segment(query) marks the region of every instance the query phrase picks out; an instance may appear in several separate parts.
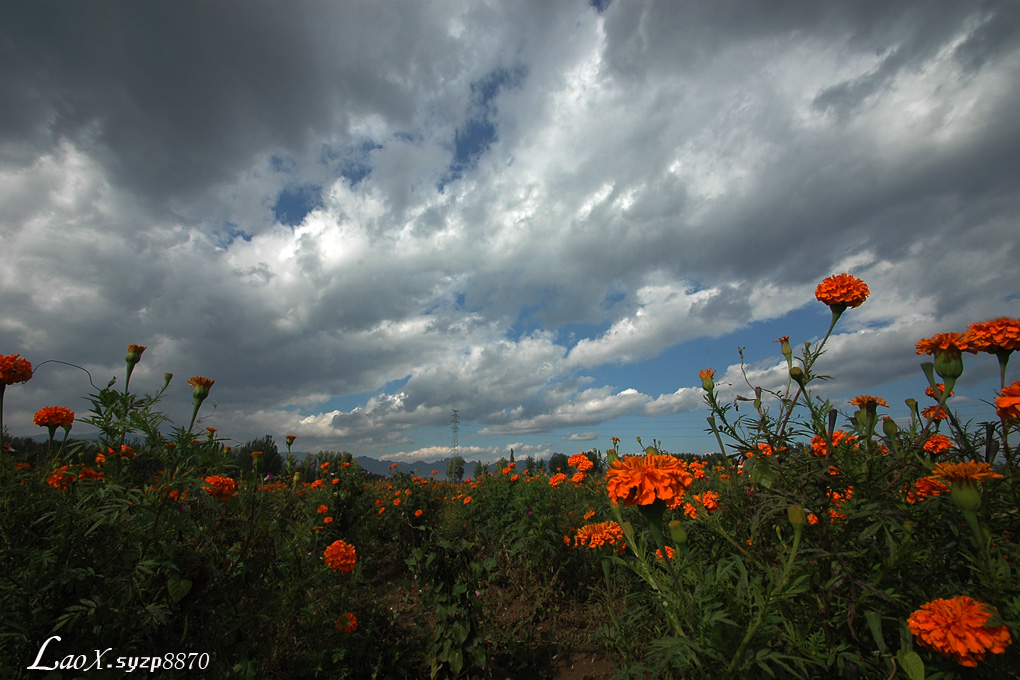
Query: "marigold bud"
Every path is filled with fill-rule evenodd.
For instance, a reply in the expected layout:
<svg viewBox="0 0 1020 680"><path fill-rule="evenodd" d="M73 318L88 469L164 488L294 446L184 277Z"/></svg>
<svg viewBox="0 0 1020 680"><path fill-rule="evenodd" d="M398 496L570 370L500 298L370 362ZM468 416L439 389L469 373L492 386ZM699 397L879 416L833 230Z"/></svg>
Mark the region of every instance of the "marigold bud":
<svg viewBox="0 0 1020 680"><path fill-rule="evenodd" d="M977 487L974 483L965 481L954 480L951 484L951 491L950 495L952 499L961 510L965 512L975 512L980 509L981 503L981 494Z"/></svg>
<svg viewBox="0 0 1020 680"><path fill-rule="evenodd" d="M686 544L688 539L687 533L682 524L679 520L674 520L669 522L668 526L672 540L679 545Z"/></svg>
<svg viewBox="0 0 1020 680"><path fill-rule="evenodd" d="M139 362L144 351L146 350L146 346L137 345L135 344L129 344L128 348L128 352L125 358L127 363L133 365Z"/></svg>
<svg viewBox="0 0 1020 680"><path fill-rule="evenodd" d="M895 438L899 431L899 427L895 421L889 416L885 416L882 418L883 424L883 431L885 435L891 439Z"/></svg>
<svg viewBox="0 0 1020 680"><path fill-rule="evenodd" d="M791 524L795 527L802 527L806 525L807 521L806 513L803 507L799 505L789 505L787 509L788 518Z"/></svg>
<svg viewBox="0 0 1020 680"><path fill-rule="evenodd" d="M935 361L935 372L945 380L945 393L951 392L957 378L961 376L963 372L963 366L962 355L960 351L956 349L949 349L936 352Z"/></svg>
<svg viewBox="0 0 1020 680"><path fill-rule="evenodd" d="M790 376L799 386L803 387L805 380L805 375L803 371L800 367L794 367L790 368L789 372Z"/></svg>

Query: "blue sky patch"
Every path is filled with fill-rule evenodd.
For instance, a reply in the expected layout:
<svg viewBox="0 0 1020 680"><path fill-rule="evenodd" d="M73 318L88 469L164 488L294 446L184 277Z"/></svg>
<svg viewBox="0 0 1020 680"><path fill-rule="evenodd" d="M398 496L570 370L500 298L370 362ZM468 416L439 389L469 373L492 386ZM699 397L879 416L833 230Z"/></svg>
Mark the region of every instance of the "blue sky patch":
<svg viewBox="0 0 1020 680"><path fill-rule="evenodd" d="M272 209L277 222L292 227L300 224L308 213L315 209L323 206L321 186L310 183L284 188L280 193Z"/></svg>

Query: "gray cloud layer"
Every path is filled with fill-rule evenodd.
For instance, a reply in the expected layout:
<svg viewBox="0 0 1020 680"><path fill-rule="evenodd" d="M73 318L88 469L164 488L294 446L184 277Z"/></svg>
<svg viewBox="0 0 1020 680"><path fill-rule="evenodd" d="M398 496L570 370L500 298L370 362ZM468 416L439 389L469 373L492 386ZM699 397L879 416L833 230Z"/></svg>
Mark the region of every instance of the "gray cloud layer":
<svg viewBox="0 0 1020 680"><path fill-rule="evenodd" d="M414 428L447 424L451 407L488 434L507 436L566 428L583 441L597 424L625 414L659 415L697 408L701 397L693 379L662 395L600 381L598 367L647 360L680 343L716 337L812 304L813 285L826 275L849 269L869 282L875 295L845 323L846 339L834 341L830 356L846 358L845 387L893 380L917 369L909 344L926 334L1017 312L1020 7L1014 3L613 3L601 14L585 3L247 3L118 3L92 4L4 3L0 40L0 137L1 352L72 361L108 377L128 341L150 345L138 375L156 385L164 371L216 378L217 426L243 439L286 430L317 444L383 451L414 450ZM8 400L7 420L16 432L28 430L35 407L80 398L82 383L52 366ZM377 393L353 409L328 407L331 396ZM862 352L888 361L855 361Z"/></svg>

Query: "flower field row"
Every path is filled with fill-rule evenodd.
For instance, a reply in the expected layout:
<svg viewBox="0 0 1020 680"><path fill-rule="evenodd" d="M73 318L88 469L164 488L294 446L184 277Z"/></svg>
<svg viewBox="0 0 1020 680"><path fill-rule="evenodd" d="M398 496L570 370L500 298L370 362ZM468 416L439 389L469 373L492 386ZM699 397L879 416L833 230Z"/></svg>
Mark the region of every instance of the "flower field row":
<svg viewBox="0 0 1020 680"><path fill-rule="evenodd" d="M119 656L208 651L216 677L556 677L554 658L576 649L610 661L605 677L683 678L1018 677L1020 521L1015 432L1020 424L1020 383L1006 384L1009 355L1020 346L1020 320L1003 318L921 340L914 349L933 360L922 364L917 400L908 398L909 420L884 416L885 398L860 394L843 407L813 395L817 363L838 319L872 294L864 282L844 273L819 283L815 296L833 312L827 334L795 358L788 337L778 340L790 374L784 391L747 385L750 410L722 401L712 368L700 371L716 454L670 454L654 441L629 454L615 437L607 448L571 455L562 469L542 470L531 461L501 460L495 472L456 482L398 472L383 480L366 474L349 453L321 452L305 460L277 452L271 438L234 448L198 417L215 381L197 375L189 380L193 411L188 427L174 426L158 408L174 377L152 395L130 392L131 375L147 348L129 345L123 390L96 389L85 417L60 406L42 407L34 419L49 435L46 445L9 437L2 428L3 399L33 377L33 364L18 354L0 355L0 430L2 437L0 583L0 660L4 676L25 678L42 642L57 634L74 654L113 648ZM964 369L963 354L992 354L1000 365L1000 387L986 424L962 423L948 402ZM76 421L100 431L92 441L70 439Z"/></svg>

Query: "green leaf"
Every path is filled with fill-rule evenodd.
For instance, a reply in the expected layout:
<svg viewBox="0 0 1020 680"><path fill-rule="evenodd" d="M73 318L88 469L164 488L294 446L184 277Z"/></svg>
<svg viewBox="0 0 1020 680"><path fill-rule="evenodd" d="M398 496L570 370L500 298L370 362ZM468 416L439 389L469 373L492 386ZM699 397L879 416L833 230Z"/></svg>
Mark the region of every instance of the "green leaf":
<svg viewBox="0 0 1020 680"><path fill-rule="evenodd" d="M778 479L778 475L768 464L761 461L756 458L751 458L745 464L745 469L749 466L748 473L752 482L766 488L771 487L774 482Z"/></svg>
<svg viewBox="0 0 1020 680"><path fill-rule="evenodd" d="M192 581L188 579L174 575L170 577L167 585L168 593L172 602L177 603L190 592L192 585Z"/></svg>
<svg viewBox="0 0 1020 680"><path fill-rule="evenodd" d="M897 653L897 660L910 680L924 680L925 676L923 661L916 652L900 649Z"/></svg>

